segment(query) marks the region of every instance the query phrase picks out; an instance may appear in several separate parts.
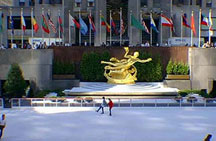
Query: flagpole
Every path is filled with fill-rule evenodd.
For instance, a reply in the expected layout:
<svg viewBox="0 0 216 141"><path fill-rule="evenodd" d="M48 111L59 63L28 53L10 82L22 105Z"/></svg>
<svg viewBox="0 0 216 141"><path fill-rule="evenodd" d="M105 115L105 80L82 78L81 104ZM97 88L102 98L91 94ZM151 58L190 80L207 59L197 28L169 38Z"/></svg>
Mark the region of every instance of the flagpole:
<svg viewBox="0 0 216 141"><path fill-rule="evenodd" d="M102 42L101 35L101 13L102 11L100 9L100 25L99 23L100 27L99 25L100 31L100 46L101 44L101 40Z"/></svg>
<svg viewBox="0 0 216 141"><path fill-rule="evenodd" d="M0 42L2 46L2 40L3 28L3 18L1 17L2 22L1 20L2 24L1 22L2 26L1 24L2 28L1 26L2 29L0 30L2 30L0 34L2 36L0 38L1 42ZM1 7L0 10L2 12L2 9ZM0 13L2 14L4 13L2 13ZM2 16L1 14L0 17L1 16Z"/></svg>
<svg viewBox="0 0 216 141"><path fill-rule="evenodd" d="M49 10L48 8L48 13L50 17L50 21L51 19L50 8ZM50 45L50 36L51 32L49 35L49 47Z"/></svg>
<svg viewBox="0 0 216 141"><path fill-rule="evenodd" d="M58 26L59 30L59 34L58 32L59 36L59 45L60 47L60 43L61 35L60 26L61 26L59 22L59 28ZM59 8L59 17L61 14L61 12ZM62 42L63 44L63 39Z"/></svg>
<svg viewBox="0 0 216 141"><path fill-rule="evenodd" d="M211 28L212 24L211 26L212 23L210 23L212 21L209 20L210 22L209 23L209 44L211 44L211 30L210 32ZM211 18L212 12L211 14L212 10L213 9L209 9L209 18L210 20Z"/></svg>
<svg viewBox="0 0 216 141"><path fill-rule="evenodd" d="M130 36L131 46L132 44L132 24L131 20L132 16L132 9L130 12Z"/></svg>
<svg viewBox="0 0 216 141"><path fill-rule="evenodd" d="M70 46L71 44L71 33L70 20L70 11L69 9L68 17L69 21L68 19L69 23L68 22L69 27L68 25L69 31L69 36L68 34L69 42Z"/></svg>
<svg viewBox="0 0 216 141"><path fill-rule="evenodd" d="M160 24L161 28L160 31L161 29L160 34L160 45L162 45L162 33L163 35L162 28L162 18L160 15L161 19L160 17ZM163 10L162 12L161 10L161 15L162 15Z"/></svg>
<svg viewBox="0 0 216 141"><path fill-rule="evenodd" d="M193 33L191 28L191 48L193 45ZM192 13L191 17L193 17L193 10ZM192 19L191 18L191 20L192 20Z"/></svg>
<svg viewBox="0 0 216 141"><path fill-rule="evenodd" d="M31 24L32 36L32 40L34 35L33 30L33 21L32 23L33 17L33 8L31 8ZM33 46L33 43L32 44Z"/></svg>
<svg viewBox="0 0 216 141"><path fill-rule="evenodd" d="M111 26L110 31L110 47L112 43L112 29L111 20L112 16L111 18L111 13L112 11L110 9L110 28Z"/></svg>
<svg viewBox="0 0 216 141"><path fill-rule="evenodd" d="M170 3L170 12L171 16L170 16L172 20L172 12L173 0L171 0ZM170 27L170 38L172 38L172 29Z"/></svg>
<svg viewBox="0 0 216 141"><path fill-rule="evenodd" d="M182 14L183 16L183 11L181 11L181 46L182 44L183 33L183 29L182 22L183 24L183 19Z"/></svg>
<svg viewBox="0 0 216 141"><path fill-rule="evenodd" d="M142 10L140 10L140 20L142 24ZM140 31L141 33L140 35L141 35L140 38L141 36L141 44L142 44L142 30Z"/></svg>
<svg viewBox="0 0 216 141"><path fill-rule="evenodd" d="M43 45L44 39L44 30L42 30L42 43ZM42 14L44 17L44 8L42 8ZM41 48L42 48L42 44L40 47Z"/></svg>
<svg viewBox="0 0 216 141"><path fill-rule="evenodd" d="M23 48L23 43L24 45L23 40L23 33L24 35L23 28L23 20L22 22L23 18L23 8L21 8L21 21L22 25L21 23L22 35L22 44L21 48Z"/></svg>
<svg viewBox="0 0 216 141"><path fill-rule="evenodd" d="M79 46L81 46L81 28L80 26L79 33ZM80 23L81 13L80 8L79 10L79 21Z"/></svg>
<svg viewBox="0 0 216 141"><path fill-rule="evenodd" d="M91 46L91 24L92 24L90 20L92 20L91 15L91 9L90 11L89 24L89 46Z"/></svg>
<svg viewBox="0 0 216 141"><path fill-rule="evenodd" d="M123 33L122 28L122 8L120 6L120 47L122 43L122 31Z"/></svg>
<svg viewBox="0 0 216 141"><path fill-rule="evenodd" d="M200 8L199 17L199 38L198 47L200 47L201 37L201 14L202 10Z"/></svg>
<svg viewBox="0 0 216 141"><path fill-rule="evenodd" d="M150 40L150 44L152 47L152 26L150 26L150 35L151 33ZM152 16L152 12L151 10L150 17L150 21L151 23Z"/></svg>
<svg viewBox="0 0 216 141"><path fill-rule="evenodd" d="M11 47L12 49L13 39L13 30L11 26ZM10 16L11 20L10 18L11 22L11 24L10 27L12 24L12 8L10 8Z"/></svg>

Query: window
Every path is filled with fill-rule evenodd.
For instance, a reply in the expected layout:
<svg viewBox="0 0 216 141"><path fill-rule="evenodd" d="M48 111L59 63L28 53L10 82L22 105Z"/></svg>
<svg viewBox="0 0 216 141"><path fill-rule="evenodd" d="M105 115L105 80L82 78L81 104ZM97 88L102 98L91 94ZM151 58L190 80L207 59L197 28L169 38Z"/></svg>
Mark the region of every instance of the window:
<svg viewBox="0 0 216 141"><path fill-rule="evenodd" d="M13 16L12 19L13 19L13 23L14 29L22 29L21 26L21 17L19 16ZM26 29L31 29L31 16L24 16L25 21L26 25ZM10 16L8 16L7 19L7 25L8 29L11 29L10 18Z"/></svg>
<svg viewBox="0 0 216 141"><path fill-rule="evenodd" d="M141 7L147 7L147 0L141 0Z"/></svg>
<svg viewBox="0 0 216 141"><path fill-rule="evenodd" d="M81 7L81 0L75 0L75 7Z"/></svg>
<svg viewBox="0 0 216 141"><path fill-rule="evenodd" d="M206 0L206 7L212 7L212 0Z"/></svg>
<svg viewBox="0 0 216 141"><path fill-rule="evenodd" d="M153 0L153 7L158 8L160 7L160 0Z"/></svg>
<svg viewBox="0 0 216 141"><path fill-rule="evenodd" d="M94 7L94 0L88 0L88 7Z"/></svg>
<svg viewBox="0 0 216 141"><path fill-rule="evenodd" d="M196 0L196 5L199 5L201 8L202 2L202 0Z"/></svg>
<svg viewBox="0 0 216 141"><path fill-rule="evenodd" d="M39 0L39 4L43 4L43 0Z"/></svg>
<svg viewBox="0 0 216 141"><path fill-rule="evenodd" d="M35 0L29 0L29 6L34 6L35 4Z"/></svg>
<svg viewBox="0 0 216 141"><path fill-rule="evenodd" d="M190 0L190 5L193 5L193 0Z"/></svg>
<svg viewBox="0 0 216 141"><path fill-rule="evenodd" d="M19 0L19 6L25 6L25 0Z"/></svg>

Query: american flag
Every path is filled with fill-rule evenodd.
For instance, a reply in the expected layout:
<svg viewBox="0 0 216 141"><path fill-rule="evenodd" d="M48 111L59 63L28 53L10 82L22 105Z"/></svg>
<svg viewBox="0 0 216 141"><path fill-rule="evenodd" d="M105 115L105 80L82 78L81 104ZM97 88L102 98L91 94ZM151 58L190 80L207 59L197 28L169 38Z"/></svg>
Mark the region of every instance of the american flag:
<svg viewBox="0 0 216 141"><path fill-rule="evenodd" d="M57 33L57 31L55 26L52 20L51 19L49 14L47 12L48 21L49 25L52 29L54 33Z"/></svg>
<svg viewBox="0 0 216 141"><path fill-rule="evenodd" d="M120 34L123 35L125 31L125 29L123 19L121 19L121 28L120 26L121 30L120 28Z"/></svg>
<svg viewBox="0 0 216 141"><path fill-rule="evenodd" d="M144 26L145 30L146 33L150 34L149 30L146 25L144 19L142 19L142 25Z"/></svg>

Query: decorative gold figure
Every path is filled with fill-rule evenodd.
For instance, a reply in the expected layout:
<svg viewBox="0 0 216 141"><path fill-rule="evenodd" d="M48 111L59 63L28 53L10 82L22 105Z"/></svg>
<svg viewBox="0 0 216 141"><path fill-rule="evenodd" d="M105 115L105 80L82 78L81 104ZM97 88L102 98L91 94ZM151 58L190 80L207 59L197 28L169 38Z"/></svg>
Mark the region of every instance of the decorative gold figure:
<svg viewBox="0 0 216 141"><path fill-rule="evenodd" d="M112 57L110 60L110 62L101 61L102 64L107 64L109 65L105 66L104 76L108 79L108 83L115 84L134 84L137 79L136 77L137 73L137 70L135 66L134 67L134 63L138 62L143 63L149 62L153 59L149 58L146 60L141 60L138 58L137 57L139 56L139 52L134 52L134 54L132 55L128 55L129 49L128 47L124 47L125 52L126 52L124 56L125 59L118 60L117 58Z"/></svg>

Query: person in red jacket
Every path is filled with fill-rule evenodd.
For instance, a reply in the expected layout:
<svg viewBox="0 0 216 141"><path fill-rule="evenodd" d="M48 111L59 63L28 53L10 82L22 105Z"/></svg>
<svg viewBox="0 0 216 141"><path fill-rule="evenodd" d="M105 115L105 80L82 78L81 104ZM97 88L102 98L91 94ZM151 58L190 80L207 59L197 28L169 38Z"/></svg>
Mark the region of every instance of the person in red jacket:
<svg viewBox="0 0 216 141"><path fill-rule="evenodd" d="M108 101L109 99L108 107L109 105L109 115L112 116L111 111L111 110L114 105L111 99L109 97Z"/></svg>

